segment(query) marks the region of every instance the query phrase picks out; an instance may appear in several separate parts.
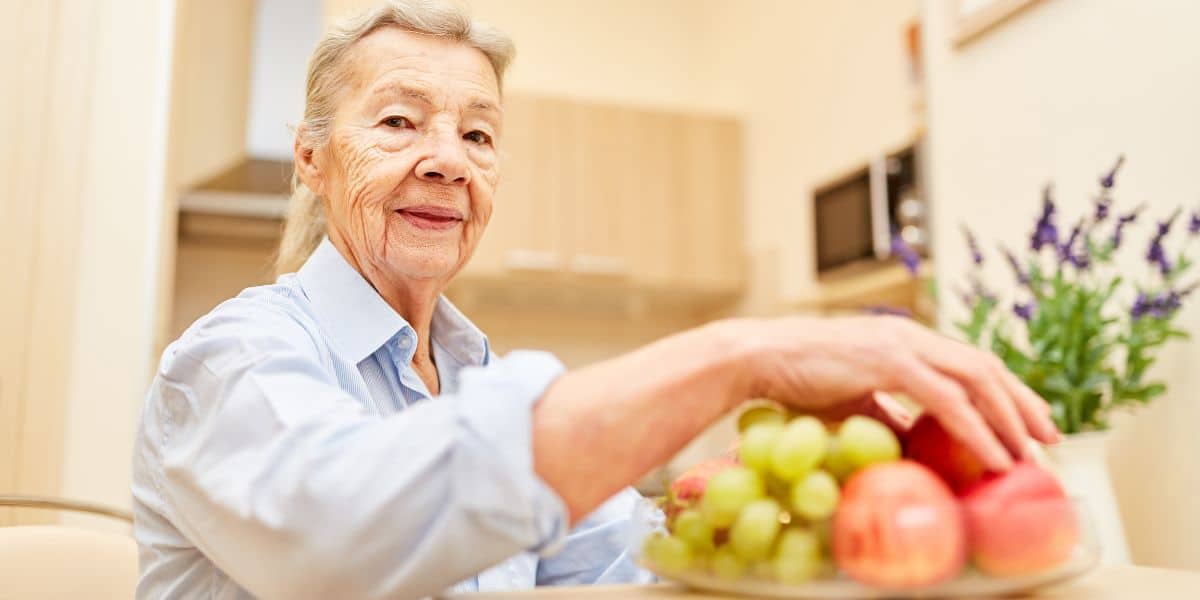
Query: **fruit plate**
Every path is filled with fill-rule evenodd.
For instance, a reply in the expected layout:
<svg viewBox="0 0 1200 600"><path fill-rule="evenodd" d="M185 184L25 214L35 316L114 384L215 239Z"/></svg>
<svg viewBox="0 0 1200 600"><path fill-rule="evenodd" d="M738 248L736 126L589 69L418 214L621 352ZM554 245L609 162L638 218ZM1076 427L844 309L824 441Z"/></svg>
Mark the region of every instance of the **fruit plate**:
<svg viewBox="0 0 1200 600"><path fill-rule="evenodd" d="M802 599L940 598L1007 596L1025 593L1076 578L1090 570L1097 564L1100 552L1096 533L1085 503L1073 497L1076 515L1079 521L1080 541L1067 561L1055 567L1030 575L1015 577L990 577L969 568L956 578L938 585L917 589L884 589L866 586L843 575L831 573L803 584L784 584L769 580L748 578L732 582L704 572L667 573L639 553L637 562L663 580L675 582L694 589L752 597ZM662 526L662 517L651 515L658 510L643 507L635 512L635 521L641 537ZM640 542L632 547L640 548Z"/></svg>

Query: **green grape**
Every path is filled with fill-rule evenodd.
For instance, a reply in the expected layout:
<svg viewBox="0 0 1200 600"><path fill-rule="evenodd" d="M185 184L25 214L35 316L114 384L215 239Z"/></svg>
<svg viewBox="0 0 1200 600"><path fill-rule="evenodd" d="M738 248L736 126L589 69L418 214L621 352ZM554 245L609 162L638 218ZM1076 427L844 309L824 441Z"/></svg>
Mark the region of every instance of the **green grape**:
<svg viewBox="0 0 1200 600"><path fill-rule="evenodd" d="M835 478L827 472L820 470L816 470L809 473L792 485L790 497L790 503L793 510L801 516L810 521L814 521L827 518L833 514L837 507L840 494L838 484Z"/></svg>
<svg viewBox="0 0 1200 600"><path fill-rule="evenodd" d="M801 528L788 528L781 535L771 562L774 577L781 582L791 584L803 583L815 577L821 568L821 553L819 537L812 530Z"/></svg>
<svg viewBox="0 0 1200 600"><path fill-rule="evenodd" d="M767 558L781 526L779 519L781 510L779 504L769 498L750 503L743 509L730 529L728 546L740 557L748 561L757 561Z"/></svg>
<svg viewBox="0 0 1200 600"><path fill-rule="evenodd" d="M774 405L756 405L745 410L739 415L738 422L738 431L742 433L746 432L749 428L757 424L766 423L774 423L782 426L787 420L786 414Z"/></svg>
<svg viewBox="0 0 1200 600"><path fill-rule="evenodd" d="M765 495L763 479L752 470L744 467L732 467L718 473L710 479L700 502L700 510L705 521L715 529L730 527L745 506Z"/></svg>
<svg viewBox="0 0 1200 600"><path fill-rule="evenodd" d="M770 467L771 455L775 442L783 428L783 424L772 422L760 422L749 427L743 432L738 450L740 463L762 474L766 474Z"/></svg>
<svg viewBox="0 0 1200 600"><path fill-rule="evenodd" d="M686 542L695 552L706 553L714 550L713 529L703 518L699 511L695 509L686 509L678 514L674 521L672 530L673 535Z"/></svg>
<svg viewBox="0 0 1200 600"><path fill-rule="evenodd" d="M823 460L828 443L828 435L823 424L814 417L804 416L792 420L779 434L775 441L771 457L771 471L783 481L792 482L808 471L815 467Z"/></svg>
<svg viewBox="0 0 1200 600"><path fill-rule="evenodd" d="M799 527L789 527L783 531L779 538L775 552L776 556L805 557L811 558L817 561L821 558L820 541L818 536L811 528Z"/></svg>
<svg viewBox="0 0 1200 600"><path fill-rule="evenodd" d="M856 470L873 464L897 460L900 456L901 450L899 442L894 433L885 424L865 416L855 415L844 421L837 433L841 451Z"/></svg>
<svg viewBox="0 0 1200 600"><path fill-rule="evenodd" d="M839 436L835 436L830 439L824 463L825 470L831 474L841 482L845 482L855 470L855 466L847 455L842 449L841 441Z"/></svg>
<svg viewBox="0 0 1200 600"><path fill-rule="evenodd" d="M647 558L664 571L675 573L687 570L693 564L693 552L687 543L677 537L655 534L646 539L643 551Z"/></svg>
<svg viewBox="0 0 1200 600"><path fill-rule="evenodd" d="M814 579L821 569L821 561L817 558L798 556L787 556L779 555L772 559L771 564L774 577L781 583L794 585L804 583Z"/></svg>
<svg viewBox="0 0 1200 600"><path fill-rule="evenodd" d="M719 578L732 581L739 579L745 575L749 567L747 563L737 556L737 554L728 546L723 546L714 553L710 561L710 570Z"/></svg>

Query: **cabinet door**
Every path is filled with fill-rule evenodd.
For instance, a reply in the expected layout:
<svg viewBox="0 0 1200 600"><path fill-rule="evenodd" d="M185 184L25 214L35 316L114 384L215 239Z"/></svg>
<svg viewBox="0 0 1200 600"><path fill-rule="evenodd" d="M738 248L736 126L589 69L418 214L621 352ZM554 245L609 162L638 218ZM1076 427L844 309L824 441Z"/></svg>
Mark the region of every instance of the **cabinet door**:
<svg viewBox="0 0 1200 600"><path fill-rule="evenodd" d="M680 179L685 225L681 230L684 238L680 244L685 258L680 270L684 286L713 291L736 291L745 281L744 215L741 137L740 126L733 119L694 116L687 118L678 140L682 150L679 164L682 170Z"/></svg>
<svg viewBox="0 0 1200 600"><path fill-rule="evenodd" d="M690 225L680 180L684 155L679 141L681 131L686 124L686 117L666 112L633 111L630 146L625 154L619 176L627 206L624 222L628 235L627 250L632 253L631 260L633 277L639 283L658 288L677 287L681 282L681 268L685 266L685 248L680 245L687 234L686 228Z"/></svg>
<svg viewBox="0 0 1200 600"><path fill-rule="evenodd" d="M638 176L628 172L632 164L631 155L636 155L633 112L623 108L585 103L572 103L566 107L566 118L559 131L571 153L566 173L570 183L563 195L567 215L566 246L569 255L568 270L574 276L628 279L631 275L632 259L635 255L629 244L633 241L628 221L635 201L630 196L628 178Z"/></svg>
<svg viewBox="0 0 1200 600"><path fill-rule="evenodd" d="M500 155L500 181L495 195L491 220L471 262L463 272L468 276L498 277L516 272L537 272L556 273L565 267L565 258L562 249L561 189L563 185L565 160L569 153L564 151L559 124L563 114L562 102L510 95L504 102L505 121L498 148Z"/></svg>

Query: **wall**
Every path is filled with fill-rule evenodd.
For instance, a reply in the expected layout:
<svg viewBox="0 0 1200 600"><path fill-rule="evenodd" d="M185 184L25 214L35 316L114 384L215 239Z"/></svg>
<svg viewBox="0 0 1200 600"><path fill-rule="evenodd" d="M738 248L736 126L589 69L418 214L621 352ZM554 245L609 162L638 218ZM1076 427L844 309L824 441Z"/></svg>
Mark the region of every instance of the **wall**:
<svg viewBox="0 0 1200 600"><path fill-rule="evenodd" d="M74 277L78 272L83 187L78 179L56 176L60 170L75 173L87 169L88 153L78 151L87 141L74 126L79 122L55 117L87 105L93 85L90 69L98 34L92 25L93 11L60 11L59 2L0 4L0 18L7 23L20 23L10 35L0 37L0 72L18 93L0 94L0 192L0 222L9 225L0 241L8 293L0 294L0 489L6 493L57 494L60 487L64 415L68 388L61 371L69 369L77 291ZM0 525L46 521L53 516L42 512L0 509Z"/></svg>
<svg viewBox="0 0 1200 600"><path fill-rule="evenodd" d="M5 236L6 271L15 292L4 308L3 398L5 435L18 438L16 492L56 494L126 506L135 414L141 403L153 342L155 291L164 200L167 115L174 2L134 2L97 1L67 11L60 3L24 3L10 21L22 24L4 55L20 57L21 97L0 112L0 118L14 120L0 160L5 169L3 202L5 223L16 224ZM0 473L10 474L12 465L0 463ZM15 479L5 478L6 492Z"/></svg>
<svg viewBox="0 0 1200 600"><path fill-rule="evenodd" d="M916 0L860 0L855 2L768 0L741 2L707 0L705 26L698 60L710 64L709 81L713 94L731 106L742 118L746 127L746 159L747 239L756 264L750 294L743 310L750 312L779 312L810 293L817 287L813 230L812 191L818 186L863 165L876 153L897 149L911 141L919 128L920 110L915 106L905 47L905 29L917 16Z"/></svg>
<svg viewBox="0 0 1200 600"><path fill-rule="evenodd" d="M290 128L302 120L308 58L320 37L322 24L322 5L320 0L256 0L252 39L253 57L249 95L248 124L246 132L246 153L256 158L290 161L292 157L293 139Z"/></svg>
<svg viewBox="0 0 1200 600"><path fill-rule="evenodd" d="M951 25L948 0L923 0L928 53L932 183L937 272L940 281L954 281L968 262L957 227L969 223L982 238L1023 246L1038 207L1039 190L1045 181L1054 180L1065 215L1086 210L1098 176L1120 152L1129 158L1119 180L1116 197L1127 207L1146 201L1153 216L1161 216L1177 204L1195 208L1200 192L1194 169L1200 152L1200 49L1193 26L1200 21L1200 4L1188 2L1092 2L1080 0L1044 0L959 50L948 44ZM1200 345L1177 345L1164 355L1157 372L1170 383L1171 392L1117 429L1110 462L1134 562L1171 567L1200 568L1200 516L1195 500L1200 494L1200 436L1195 435L1200 413L1194 390L1200 389ZM1200 330L1200 310L1192 305L1180 317L1180 325L1193 332ZM1140 259L1145 237L1131 239L1140 249L1129 253L1127 266L1145 272Z"/></svg>

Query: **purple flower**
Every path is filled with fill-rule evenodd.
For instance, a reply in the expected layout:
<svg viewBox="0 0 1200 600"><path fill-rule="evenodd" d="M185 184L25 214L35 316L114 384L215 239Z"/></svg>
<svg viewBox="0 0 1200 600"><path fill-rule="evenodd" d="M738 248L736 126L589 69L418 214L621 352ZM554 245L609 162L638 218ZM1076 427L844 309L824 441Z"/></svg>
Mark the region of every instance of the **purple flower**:
<svg viewBox="0 0 1200 600"><path fill-rule="evenodd" d="M986 288L980 279L976 276L972 275L970 279L971 283L971 294L973 298L979 299L991 302L996 301L996 295Z"/></svg>
<svg viewBox="0 0 1200 600"><path fill-rule="evenodd" d="M1019 284L1026 286L1030 285L1031 280L1029 274L1023 269L1015 255L1011 251L1006 248L1002 247L1002 250Z"/></svg>
<svg viewBox="0 0 1200 600"><path fill-rule="evenodd" d="M1199 209L1191 214L1188 227L1188 231L1189 235L1194 236L1200 234L1200 209Z"/></svg>
<svg viewBox="0 0 1200 600"><path fill-rule="evenodd" d="M1141 205L1133 211L1125 215L1119 217L1110 241L1114 250L1121 246L1123 228L1127 225L1136 221L1140 212L1144 209L1145 205Z"/></svg>
<svg viewBox="0 0 1200 600"><path fill-rule="evenodd" d="M1052 186L1047 184L1043 192L1043 208L1042 213L1037 222L1031 240L1031 246L1034 251L1040 251L1044 245L1056 245L1058 237L1057 228L1054 222L1054 216L1056 209L1053 201Z"/></svg>
<svg viewBox="0 0 1200 600"><path fill-rule="evenodd" d="M892 254L898 258L904 266L913 276L917 276L920 265L920 257L902 238L897 231L892 237L891 250Z"/></svg>
<svg viewBox="0 0 1200 600"><path fill-rule="evenodd" d="M1073 256L1073 248L1082 230L1082 221L1073 227L1066 241L1057 247L1060 264L1071 260Z"/></svg>
<svg viewBox="0 0 1200 600"><path fill-rule="evenodd" d="M1072 229L1068 238L1063 244L1057 246L1059 264L1069 263L1079 270L1084 270L1088 268L1091 263L1088 251L1086 239L1081 243L1077 244L1085 222L1081 219ZM1075 248L1076 245L1081 246L1077 252Z"/></svg>
<svg viewBox="0 0 1200 600"><path fill-rule="evenodd" d="M1200 286L1200 282L1191 285L1181 290L1167 290L1156 296L1148 296L1140 290L1131 309L1131 315L1135 321L1147 315L1159 319L1171 317L1174 313L1182 307L1183 300L1195 291Z"/></svg>
<svg viewBox="0 0 1200 600"><path fill-rule="evenodd" d="M971 253L973 263L978 266L983 264L984 260L984 257L973 233L963 224L962 229L967 241L968 246Z"/></svg>
<svg viewBox="0 0 1200 600"><path fill-rule="evenodd" d="M1125 159L1124 155L1120 155L1114 165L1107 174L1103 175L1100 179L1100 185L1105 189L1111 189L1115 184L1115 178Z"/></svg>
<svg viewBox="0 0 1200 600"><path fill-rule="evenodd" d="M1163 276L1170 274L1172 266L1162 243L1166 236L1168 235L1173 224L1180 214L1180 210L1178 209L1165 221L1159 221L1156 234L1152 240L1146 254L1146 260L1157 266Z"/></svg>
<svg viewBox="0 0 1200 600"><path fill-rule="evenodd" d="M1131 309L1131 315L1134 320L1142 318L1145 314L1149 312L1151 305L1150 299L1144 293L1139 291Z"/></svg>
<svg viewBox="0 0 1200 600"><path fill-rule="evenodd" d="M1036 309L1036 303L1032 301L1025 303L1018 303L1014 304L1013 309L1014 314L1023 320L1027 322L1031 320Z"/></svg>
<svg viewBox="0 0 1200 600"><path fill-rule="evenodd" d="M1096 202L1094 218L1095 222L1098 223L1105 221L1109 215L1111 204L1111 198L1101 196Z"/></svg>

